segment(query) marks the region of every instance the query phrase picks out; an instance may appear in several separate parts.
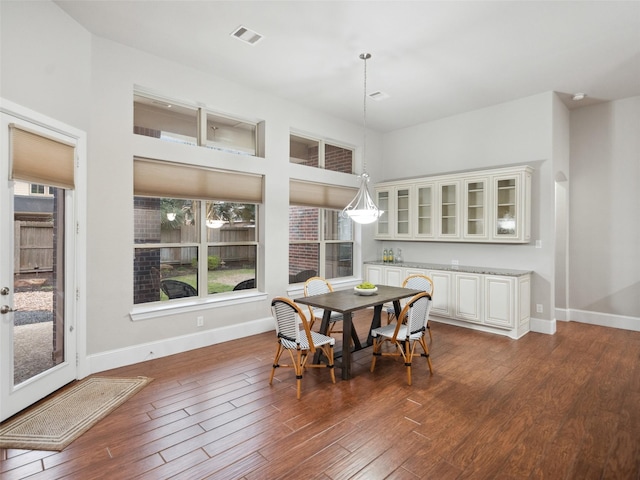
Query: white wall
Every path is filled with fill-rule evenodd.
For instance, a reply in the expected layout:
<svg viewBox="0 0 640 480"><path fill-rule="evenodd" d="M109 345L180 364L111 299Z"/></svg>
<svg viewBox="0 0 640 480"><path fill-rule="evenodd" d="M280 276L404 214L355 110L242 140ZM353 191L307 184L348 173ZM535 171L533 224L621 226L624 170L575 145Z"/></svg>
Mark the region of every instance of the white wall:
<svg viewBox="0 0 640 480"><path fill-rule="evenodd" d="M405 261L427 262L448 264L457 259L461 265L490 266L534 271L532 282L532 317L545 321L553 322L554 244L554 190L553 143L555 94L550 92L416 126L387 134L383 138L383 161L384 180L440 174L452 172L527 164L535 169L532 179L532 242L524 245L510 245L428 242L368 242L367 260L379 258L381 249L389 247L402 248ZM535 313L535 304L543 304L543 313ZM543 248L535 248L535 240L541 240Z"/></svg>
<svg viewBox="0 0 640 480"><path fill-rule="evenodd" d="M571 318L598 323L608 319L621 327L640 329L640 96L577 109L571 113L570 239L569 244L570 271L569 296Z"/></svg>
<svg viewBox="0 0 640 480"><path fill-rule="evenodd" d="M86 343L92 372L225 340L236 334L250 335L258 330L273 329L269 306L270 297L287 294L288 280L288 228L288 186L290 177L357 187L357 179L351 175L304 168L289 163L289 131L293 128L354 146L362 142L362 128L231 83L88 34L53 3L38 2L1 2L2 26L2 97L73 125L88 132L88 169L86 285L80 287L87 300ZM129 315L133 308L133 155L182 160L224 168L239 169L264 175L265 207L260 211L262 245L259 277L266 293L246 299L244 303L192 310L134 322ZM133 134L133 94L135 85L177 100L200 104L217 111L248 119L264 120L266 125L266 159L243 158L203 148L171 144ZM196 328L195 315L204 315L204 328Z"/></svg>

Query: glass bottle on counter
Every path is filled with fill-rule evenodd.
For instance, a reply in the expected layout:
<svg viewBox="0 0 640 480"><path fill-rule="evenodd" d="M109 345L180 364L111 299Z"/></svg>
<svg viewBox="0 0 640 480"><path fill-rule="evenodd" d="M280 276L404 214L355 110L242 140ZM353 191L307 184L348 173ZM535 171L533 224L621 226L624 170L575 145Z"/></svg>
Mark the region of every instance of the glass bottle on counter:
<svg viewBox="0 0 640 480"><path fill-rule="evenodd" d="M394 255L393 250L394 249L390 248L388 254L388 262L390 263L394 263Z"/></svg>
<svg viewBox="0 0 640 480"><path fill-rule="evenodd" d="M398 248L397 253L395 257L395 262L398 263L403 263L402 252L400 248Z"/></svg>
<svg viewBox="0 0 640 480"><path fill-rule="evenodd" d="M382 260L384 264L385 263L388 261L388 253L386 249L384 249L383 252L383 256Z"/></svg>

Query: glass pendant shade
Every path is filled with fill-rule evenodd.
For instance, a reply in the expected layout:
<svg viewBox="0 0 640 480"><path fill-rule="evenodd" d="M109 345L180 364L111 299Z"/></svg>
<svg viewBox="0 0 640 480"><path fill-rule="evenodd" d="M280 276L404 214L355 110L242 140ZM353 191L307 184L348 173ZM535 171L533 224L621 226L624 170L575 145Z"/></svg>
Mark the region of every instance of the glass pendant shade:
<svg viewBox="0 0 640 480"><path fill-rule="evenodd" d="M363 173L361 176L361 185L355 197L342 212L343 216L347 216L357 223L364 224L369 224L374 222L385 212L378 208L369 193L368 188L369 177L367 173Z"/></svg>

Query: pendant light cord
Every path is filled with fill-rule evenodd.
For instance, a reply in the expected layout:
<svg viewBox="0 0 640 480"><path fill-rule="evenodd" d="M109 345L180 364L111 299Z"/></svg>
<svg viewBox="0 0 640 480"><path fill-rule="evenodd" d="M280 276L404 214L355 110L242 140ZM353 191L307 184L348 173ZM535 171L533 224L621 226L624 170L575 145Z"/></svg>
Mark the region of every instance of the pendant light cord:
<svg viewBox="0 0 640 480"><path fill-rule="evenodd" d="M367 131L367 59L371 58L371 55L368 53L363 53L359 56L364 62L364 76L363 99L363 125L364 129L363 136L363 174L366 174L367 171L366 166L366 153Z"/></svg>

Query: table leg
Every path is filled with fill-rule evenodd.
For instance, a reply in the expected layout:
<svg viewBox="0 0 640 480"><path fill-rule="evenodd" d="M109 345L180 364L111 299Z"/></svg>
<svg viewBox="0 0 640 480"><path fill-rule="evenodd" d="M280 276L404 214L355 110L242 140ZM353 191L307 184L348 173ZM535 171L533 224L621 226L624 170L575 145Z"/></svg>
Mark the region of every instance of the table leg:
<svg viewBox="0 0 640 480"><path fill-rule="evenodd" d="M331 314L331 311L327 310L324 310L323 316L319 330L319 332L325 335L327 334L329 322ZM319 348L314 355L313 362L314 364L320 363L321 356L322 352Z"/></svg>
<svg viewBox="0 0 640 480"><path fill-rule="evenodd" d="M373 338L370 331L381 326L381 314L383 306L382 304L374 306L374 312L367 339L367 346L373 345Z"/></svg>
<svg viewBox="0 0 640 480"><path fill-rule="evenodd" d="M342 374L341 376L343 380L349 380L351 377L351 349L350 340L353 335L352 318L352 314L349 312L343 314L343 340L341 361L342 365L341 367Z"/></svg>

